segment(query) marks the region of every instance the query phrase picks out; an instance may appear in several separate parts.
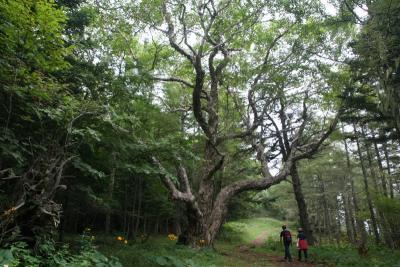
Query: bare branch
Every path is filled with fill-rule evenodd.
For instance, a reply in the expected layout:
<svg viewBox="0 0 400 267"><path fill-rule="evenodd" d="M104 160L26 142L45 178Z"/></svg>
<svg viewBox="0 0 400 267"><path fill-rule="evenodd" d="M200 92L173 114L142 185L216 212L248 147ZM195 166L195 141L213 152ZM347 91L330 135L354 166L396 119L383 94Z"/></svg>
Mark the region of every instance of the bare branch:
<svg viewBox="0 0 400 267"><path fill-rule="evenodd" d="M174 158L176 158L178 162L177 170L178 176L180 179L183 185L185 192L189 194L193 194L192 193L188 177L186 170L186 169L183 165L180 157L178 156Z"/></svg>
<svg viewBox="0 0 400 267"><path fill-rule="evenodd" d="M254 180L256 179L242 180L238 181L228 185L223 188L220 192L217 197L215 207L219 203L224 203L228 200L233 196L241 192L253 190L263 190L268 188L275 184L276 184L282 181L290 174L290 170L294 162L292 158L289 157L288 161L286 161L283 167L277 175L264 177L262 179Z"/></svg>
<svg viewBox="0 0 400 267"><path fill-rule="evenodd" d="M305 145L295 148L295 151L306 151L299 154L294 153L294 157L293 157L296 161L301 159L308 158L314 154L319 148L322 144L336 128L338 122L341 115L343 111L342 107L337 113L335 117L330 124L327 130L318 137L315 141Z"/></svg>
<svg viewBox="0 0 400 267"><path fill-rule="evenodd" d="M289 28L287 29L275 37L274 39L269 46L263 60L262 64L257 67L257 69L261 70L259 72L255 78L252 84L251 89L254 90L263 74L264 74L263 70L265 69L269 62L270 55L273 49L277 44L279 40L285 36L289 32L291 28Z"/></svg>
<svg viewBox="0 0 400 267"><path fill-rule="evenodd" d="M53 187L48 194L48 196L53 196L57 189L59 188L61 180L65 165L74 158L78 156L71 156L63 161L57 169L57 173L55 179Z"/></svg>
<svg viewBox="0 0 400 267"><path fill-rule="evenodd" d="M195 196L191 192L186 171L183 167L183 165L179 163L178 171L178 175L180 175L183 180L183 182L186 192L183 192L177 189L175 185L171 179L171 177L156 157L151 157L152 161L159 169L161 173L162 181L167 188L168 188L171 193L173 199L182 201L186 203L196 212L198 217L201 218L203 215L199 207L197 202L195 200Z"/></svg>
<svg viewBox="0 0 400 267"><path fill-rule="evenodd" d="M263 178L269 180L273 177L272 176L269 170L268 163L264 152L265 148L263 144L260 141L260 143L256 145L257 157L261 165Z"/></svg>
<svg viewBox="0 0 400 267"><path fill-rule="evenodd" d="M171 18L171 14L168 12L166 4L167 1L163 1L163 12L164 18L168 25L168 29L166 33L169 40L171 46L179 53L185 57L186 57L193 65L195 60L194 58L195 54L191 55L181 47L180 47L176 41L176 34L174 29L174 25Z"/></svg>
<svg viewBox="0 0 400 267"><path fill-rule="evenodd" d="M183 29L183 36L185 45L188 47L193 54L194 55L196 55L196 51L193 48L189 43L187 37L188 37L188 33L186 24L185 20L186 10L186 6L183 4L181 4L182 8L182 11L179 17L179 20L182 25Z"/></svg>
<svg viewBox="0 0 400 267"><path fill-rule="evenodd" d="M274 128L276 133L276 137L278 141L281 152L284 159L288 156L287 153L283 140L283 137L281 132L277 124L273 118L268 114L267 113L267 117L271 122Z"/></svg>
<svg viewBox="0 0 400 267"><path fill-rule="evenodd" d="M173 82L177 82L182 84L188 87L193 88L196 86L187 81L181 78L175 77L153 77L154 80L158 81Z"/></svg>

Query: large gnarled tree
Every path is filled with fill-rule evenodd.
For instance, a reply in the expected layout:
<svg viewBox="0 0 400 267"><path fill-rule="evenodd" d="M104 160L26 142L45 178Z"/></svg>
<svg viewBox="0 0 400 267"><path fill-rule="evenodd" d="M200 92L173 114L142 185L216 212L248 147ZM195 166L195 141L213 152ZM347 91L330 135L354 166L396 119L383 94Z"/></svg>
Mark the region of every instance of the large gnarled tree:
<svg viewBox="0 0 400 267"><path fill-rule="evenodd" d="M247 190L263 190L282 181L293 172L296 162L315 153L324 141L335 128L338 116L328 120L319 127L310 127L314 110L309 110L313 103L305 85L299 84L313 79L301 65L296 69L296 64L307 57L316 59L314 53L302 53L309 47L301 43L312 33L319 16L312 7L301 2L291 5L278 2L250 1L211 1L163 1L158 4L143 2L138 5L138 10L147 10L148 14L139 19L157 40L159 46L166 45L173 51L173 66L156 67L152 69L155 82L178 83L184 88L192 91L192 99L190 110L204 137L204 149L201 166L197 169L196 179L198 186L194 187L183 160L173 152L170 157L175 159L178 179L174 178L166 169L161 159L153 156L152 161L160 170L163 182L170 191L173 199L187 203L189 226L187 230L188 242L193 245L199 240L204 239L207 245L212 245L227 213L228 203L236 195ZM226 145L237 141L243 149L253 154L253 159L257 160L259 168L259 178L246 178L228 183L221 187L215 187L216 174L222 170L228 159L231 160L235 157L225 149ZM281 86L290 87L293 95L297 92L298 98L288 107L282 107L286 116L292 116L291 125L273 125L276 119L274 110L279 100L283 100ZM235 107L235 118L229 123L222 123L227 117L221 104L222 99L228 99ZM283 140L283 149L276 156L277 144ZM279 75L286 64L291 64L290 71ZM298 75L297 79L290 80L286 75ZM276 138L280 130L286 138ZM286 83L278 82L287 79L291 81ZM157 63L157 55L153 61Z"/></svg>

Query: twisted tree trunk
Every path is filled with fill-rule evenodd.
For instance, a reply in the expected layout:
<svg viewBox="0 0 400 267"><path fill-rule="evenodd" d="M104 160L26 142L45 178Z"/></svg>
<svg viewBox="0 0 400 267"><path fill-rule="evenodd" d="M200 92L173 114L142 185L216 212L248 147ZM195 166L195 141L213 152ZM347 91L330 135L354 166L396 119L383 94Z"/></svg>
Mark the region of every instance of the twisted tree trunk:
<svg viewBox="0 0 400 267"><path fill-rule="evenodd" d="M166 29L162 31L168 39L170 47L185 60L191 67L193 76L186 80L187 77L154 77L155 81L176 82L192 90L192 103L190 108L197 124L202 131L204 139L203 165L198 172L197 178L199 185L197 192L192 192L190 181L179 155L173 155L177 170L178 182L172 177L155 155L151 158L154 164L159 168L162 181L170 192L173 199L187 203L188 227L184 231L187 235L187 243L195 246L200 243L207 246L212 245L225 218L229 201L234 196L242 192L250 190L264 190L275 184L280 182L293 171L298 180L298 175L294 164L301 159L307 158L316 153L323 142L335 128L338 120L338 116L329 124L326 130L316 133L317 137L306 143L301 143L307 123L309 122L306 103L304 98L302 112L298 114L297 126L292 128L291 123L286 124L282 136L278 126L274 134L265 132L270 121L276 126L272 117L268 115L268 107L273 104L265 100L273 96L259 90L260 85L266 79L264 70L269 66L272 51L282 37L290 32L290 27L276 34L268 45L260 65L255 68L254 75L248 79L248 92L247 96L248 114L243 114L241 124L243 129L232 133L220 128L219 123L220 101L219 94L229 87L220 87L225 83L224 72L231 59L231 55L234 50L229 41L224 41L222 36L215 36L211 34L219 17L231 4L229 1L225 7L214 5L212 1L198 7L196 13L189 13L198 19L201 32L199 42L193 46L188 39L188 23L185 19L188 10L185 5L180 6L180 20L174 20L176 6L172 5L167 1L163 1L161 8ZM220 171L224 163L225 158L223 145L232 140L239 140L250 147L260 163L261 174L259 179L243 179L220 188L214 188L216 173ZM281 152L283 156L279 173L275 175L271 175L268 164L269 157L265 147L267 136L276 135L284 139L284 146ZM312 236L308 220L303 223L312 242ZM301 207L301 211L307 216L306 208ZM178 41L178 36L183 36L183 41ZM284 104L280 116L284 116ZM304 197L301 205L305 206ZM252 20L251 15L246 19Z"/></svg>
<svg viewBox="0 0 400 267"><path fill-rule="evenodd" d="M16 241L17 238L21 237L26 241L29 246L34 247L41 237L45 235L53 234L60 223L62 205L53 201L56 192L62 189L66 189L66 186L62 184L63 173L66 165L74 156L68 157L62 148L55 144L49 146L43 155L39 155L28 169L23 175L18 176L14 186L15 190L15 198L11 207L0 215L0 245L9 244ZM20 235L15 235L18 231Z"/></svg>

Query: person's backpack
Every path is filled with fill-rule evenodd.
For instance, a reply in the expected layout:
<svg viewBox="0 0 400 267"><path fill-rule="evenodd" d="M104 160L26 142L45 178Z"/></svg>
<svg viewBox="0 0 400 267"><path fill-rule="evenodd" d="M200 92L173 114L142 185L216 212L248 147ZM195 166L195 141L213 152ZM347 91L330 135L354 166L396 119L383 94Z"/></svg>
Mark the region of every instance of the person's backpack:
<svg viewBox="0 0 400 267"><path fill-rule="evenodd" d="M292 239L290 231L286 230L283 232L283 239L285 243L291 243L292 241Z"/></svg>

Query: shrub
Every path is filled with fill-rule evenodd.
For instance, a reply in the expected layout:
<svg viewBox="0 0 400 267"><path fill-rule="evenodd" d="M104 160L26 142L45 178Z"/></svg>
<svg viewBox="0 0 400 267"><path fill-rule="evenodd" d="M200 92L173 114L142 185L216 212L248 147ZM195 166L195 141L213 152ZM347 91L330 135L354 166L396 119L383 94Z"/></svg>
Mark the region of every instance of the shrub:
<svg viewBox="0 0 400 267"><path fill-rule="evenodd" d="M8 249L4 249L0 250L0 266L4 266L14 267L18 266L31 267L41 266L50 267L56 266L85 267L90 267L94 266L98 267L102 266L119 267L123 267L116 258L108 258L95 249L91 241L91 238L87 236L82 236L78 250L76 251L71 250L68 245L64 245L59 248L52 239L44 239L35 250L29 248L27 244L23 242L16 242Z"/></svg>
<svg viewBox="0 0 400 267"><path fill-rule="evenodd" d="M220 240L231 241L240 241L241 234L244 232L247 226L245 223L237 222L228 222L223 225L219 235L218 237Z"/></svg>

